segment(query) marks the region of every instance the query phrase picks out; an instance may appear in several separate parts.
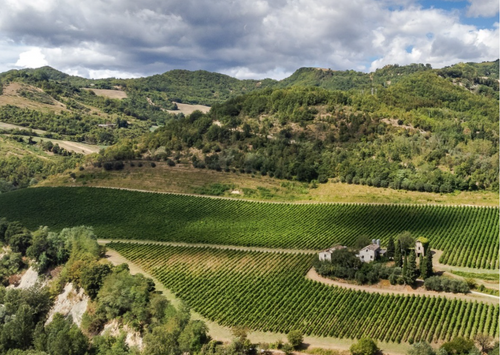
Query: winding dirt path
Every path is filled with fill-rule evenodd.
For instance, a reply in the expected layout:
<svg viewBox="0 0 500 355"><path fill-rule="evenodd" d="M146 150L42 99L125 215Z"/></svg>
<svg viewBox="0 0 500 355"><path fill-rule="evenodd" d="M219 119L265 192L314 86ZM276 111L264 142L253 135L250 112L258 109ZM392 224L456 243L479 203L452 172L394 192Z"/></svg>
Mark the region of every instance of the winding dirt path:
<svg viewBox="0 0 500 355"><path fill-rule="evenodd" d="M186 247L209 248L222 249L229 250L252 251L262 252L277 253L302 254L315 254L319 252L316 250L292 249L273 248L257 247L236 246L228 245L197 243L173 242L141 240L115 239L111 240L103 239L98 239L98 244L107 244L113 242L131 243L140 244L152 244L169 246Z"/></svg>
<svg viewBox="0 0 500 355"><path fill-rule="evenodd" d="M436 296L440 298L440 296L451 299L460 299L468 301L478 301L486 303L498 304L499 298L497 297L477 292L472 292L468 294L456 294L443 292L429 291L422 287L414 289L410 286L396 285L388 285L386 286L381 283L373 285L360 285L347 283L334 280L320 276L313 267L307 272L306 278L329 285L343 288L347 288L360 291L364 291L370 293L395 294L408 295Z"/></svg>

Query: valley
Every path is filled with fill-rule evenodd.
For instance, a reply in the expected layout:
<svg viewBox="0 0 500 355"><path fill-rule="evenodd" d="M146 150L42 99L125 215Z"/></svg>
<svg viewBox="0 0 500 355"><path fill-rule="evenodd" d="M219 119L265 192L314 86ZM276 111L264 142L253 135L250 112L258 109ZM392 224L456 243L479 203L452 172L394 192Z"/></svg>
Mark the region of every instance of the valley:
<svg viewBox="0 0 500 355"><path fill-rule="evenodd" d="M145 345L143 354L173 338L177 353L220 354L206 349L237 346L269 354L285 354L340 355L365 338L374 339L385 354L405 354L424 342L436 348L455 340L475 341L480 335L492 340L499 337L498 274L499 263L498 150L498 62L461 63L436 70L425 64L390 65L370 73L301 67L285 80L241 80L213 72L178 70L136 79L89 79L68 75L49 67L0 73L0 237L6 255L0 268L4 284L12 286L29 265L46 273L52 298L76 284L90 299L78 328L92 349L119 340L102 340L104 327L136 334ZM359 256L364 247L386 250L378 260L364 263ZM294 348L279 342L295 331L303 335L303 346ZM318 257L318 253L335 245L340 251L329 263ZM415 240L428 240L427 255L416 258ZM200 347L189 348L186 339L196 339ZM48 324L33 339L43 339ZM69 317L55 322L65 328Z"/></svg>

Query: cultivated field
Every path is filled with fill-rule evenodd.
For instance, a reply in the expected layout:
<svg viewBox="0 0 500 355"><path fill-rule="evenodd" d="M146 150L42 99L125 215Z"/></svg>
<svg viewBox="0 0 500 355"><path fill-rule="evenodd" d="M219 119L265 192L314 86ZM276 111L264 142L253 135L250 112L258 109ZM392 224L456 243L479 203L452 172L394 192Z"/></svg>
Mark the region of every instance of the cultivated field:
<svg viewBox="0 0 500 355"><path fill-rule="evenodd" d="M209 106L201 105L195 105L179 103L176 103L178 110L167 110L167 112L175 114L182 113L185 115L188 115L197 110L198 110L204 113L208 112L211 108Z"/></svg>
<svg viewBox="0 0 500 355"><path fill-rule="evenodd" d="M203 197L148 193L110 189L60 187L28 189L0 195L0 215L12 220L19 220L32 229L44 224L56 229L84 224L93 226L100 238L119 239L137 239L182 242L302 249L323 249L335 243L352 246L360 235L365 235L372 239L381 239L383 244L390 237L406 231L429 238L433 249L443 250L442 263L473 268L498 269L498 237L499 233L498 208L349 204L294 204L253 202Z"/></svg>
<svg viewBox="0 0 500 355"><path fill-rule="evenodd" d="M483 333L498 337L499 305L447 299L440 297L389 295L357 291L325 285L305 278L314 257L309 254L291 254L229 250L193 247L179 247L137 244L112 243L107 246L116 250L126 258L152 274L168 288L206 318L225 326L242 325L254 330L286 333L293 329L298 329L308 335L341 338L359 338L366 336L386 342L426 341L431 342L447 341L457 336L472 337L476 334Z"/></svg>
<svg viewBox="0 0 500 355"><path fill-rule="evenodd" d="M122 99L127 98L127 95L125 91L119 90L100 89L86 88L84 89L86 90L93 91L97 96L101 96L106 97L112 99Z"/></svg>

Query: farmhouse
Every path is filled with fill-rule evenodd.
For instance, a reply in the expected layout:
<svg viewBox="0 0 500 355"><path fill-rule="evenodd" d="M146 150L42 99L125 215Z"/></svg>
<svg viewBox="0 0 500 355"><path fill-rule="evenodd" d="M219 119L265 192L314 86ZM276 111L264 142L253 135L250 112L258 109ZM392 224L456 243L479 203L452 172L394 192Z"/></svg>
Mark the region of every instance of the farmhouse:
<svg viewBox="0 0 500 355"><path fill-rule="evenodd" d="M348 247L345 246L337 245L333 246L332 247L322 251L319 254L319 260L322 261L332 261L332 253L336 250L344 249Z"/></svg>
<svg viewBox="0 0 500 355"><path fill-rule="evenodd" d="M376 260L386 252L386 249L382 250L380 247L380 239L374 240L376 239L373 239L371 244L362 248L356 256L363 262L370 262Z"/></svg>
<svg viewBox="0 0 500 355"><path fill-rule="evenodd" d="M427 238L423 237L418 237L415 243L415 253L417 258L421 256L424 256L428 246L429 242Z"/></svg>
<svg viewBox="0 0 500 355"><path fill-rule="evenodd" d="M105 124L98 124L98 127L105 128L113 128L117 125L113 123L107 123Z"/></svg>

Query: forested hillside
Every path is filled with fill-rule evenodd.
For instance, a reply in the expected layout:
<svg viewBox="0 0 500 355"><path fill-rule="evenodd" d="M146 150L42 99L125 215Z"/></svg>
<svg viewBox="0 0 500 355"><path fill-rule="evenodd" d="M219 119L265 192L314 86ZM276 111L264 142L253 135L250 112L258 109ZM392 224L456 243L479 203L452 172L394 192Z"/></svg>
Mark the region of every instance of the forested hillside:
<svg viewBox="0 0 500 355"><path fill-rule="evenodd" d="M432 71L423 70L407 76L385 89L379 89L377 93L357 91L331 91L319 88L299 87L260 90L214 105L208 114L193 114L189 117L169 121L165 126L143 139L143 151L154 151L163 146L174 156L184 156L192 160L196 167L220 170L236 169L242 172L268 174L279 178L326 182L328 178L337 178L343 182L421 191L448 192L458 190L497 189L498 153L498 100L469 91Z"/></svg>
<svg viewBox="0 0 500 355"><path fill-rule="evenodd" d="M325 182L332 178L342 182L400 189L448 193L457 190L498 190L498 63L492 62L459 64L436 70L425 64L414 64L406 66L390 65L371 73L312 68L302 68L284 80L239 80L225 75L203 71L176 70L145 78L91 80L68 75L48 67L7 72L0 75L0 122L47 131L41 136L101 145L116 145L92 160L100 162L128 159L146 159L167 160L172 163L188 163L200 168L267 175L281 179L294 179L306 182ZM175 114L176 102L207 104L213 106L208 113L195 112L191 115ZM29 135L41 135L34 132L24 132Z"/></svg>

